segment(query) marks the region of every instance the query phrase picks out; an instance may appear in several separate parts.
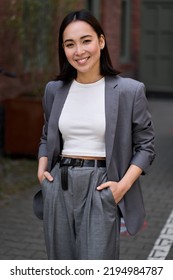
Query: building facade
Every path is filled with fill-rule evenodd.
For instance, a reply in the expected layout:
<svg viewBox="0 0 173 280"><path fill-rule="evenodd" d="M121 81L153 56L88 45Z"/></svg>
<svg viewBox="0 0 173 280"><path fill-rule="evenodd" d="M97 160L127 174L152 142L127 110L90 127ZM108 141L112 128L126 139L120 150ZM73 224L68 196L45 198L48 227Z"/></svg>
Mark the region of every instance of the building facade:
<svg viewBox="0 0 173 280"><path fill-rule="evenodd" d="M141 4L141 18L142 22L141 29L141 38L140 55L139 76L141 80L143 80L146 85L148 90L153 92L160 93L164 96L164 94L171 96L173 92L173 30L173 0L166 0L162 1L156 0L143 0Z"/></svg>
<svg viewBox="0 0 173 280"><path fill-rule="evenodd" d="M0 22L1 26L0 39L2 43L0 46L0 66L1 70L0 95L0 100L8 98L12 98L24 92L30 91L33 79L32 72L37 76L36 82L40 84L46 71L46 79L51 79L51 75L58 70L58 62L56 54L57 42L57 34L58 26L63 16L70 10L85 8L91 10L101 23L105 32L112 61L115 68L120 69L123 75L138 78L139 66L140 21L140 4L141 0L98 0L94 1L90 0L63 1L59 0L43 1L37 0L0 0ZM28 19L31 5L32 2L37 4L32 4L35 9L35 14L32 21ZM2 69L8 72L16 74L16 78L10 78L2 74ZM52 10L48 3L52 3L52 5L56 5L56 14L52 15ZM55 21L52 29L49 14ZM52 57L47 58L47 52L51 53ZM49 38L46 38L45 33L49 33ZM36 19L39 14L39 24ZM22 44L19 36L22 36ZM49 66L50 76L47 70ZM51 50L48 46L53 46ZM39 7L39 1L41 4Z"/></svg>
<svg viewBox="0 0 173 280"><path fill-rule="evenodd" d="M41 101L45 85L50 80L55 77L58 72L58 58L57 53L58 31L61 20L69 11L85 8L91 10L101 23L105 33L113 65L117 69L121 71L121 75L137 79L145 83L147 92L154 92L155 96L163 94L173 95L173 81L172 77L173 69L173 0L64 0L0 0L0 112L0 150L8 154L36 155L43 121Z"/></svg>
<svg viewBox="0 0 173 280"><path fill-rule="evenodd" d="M64 1L60 0L0 0L0 24L1 28L0 33L0 67L1 71L0 82L0 100L13 97L25 91L31 90L31 85L34 80L32 76L36 77L37 86L47 80L51 79L53 73L56 74L58 70L57 47L57 31L61 20L68 11L75 9L87 8L92 11L101 23L105 32L112 61L115 68L120 69L122 75L132 77L142 81L146 84L148 91L160 91L173 92L173 87L172 70L173 65L172 61L173 29L173 0L94 0L68 0ZM16 73L16 78L13 79L1 74L3 69L8 72ZM36 11L31 20L30 15L31 9ZM45 34L50 34L47 38Z"/></svg>

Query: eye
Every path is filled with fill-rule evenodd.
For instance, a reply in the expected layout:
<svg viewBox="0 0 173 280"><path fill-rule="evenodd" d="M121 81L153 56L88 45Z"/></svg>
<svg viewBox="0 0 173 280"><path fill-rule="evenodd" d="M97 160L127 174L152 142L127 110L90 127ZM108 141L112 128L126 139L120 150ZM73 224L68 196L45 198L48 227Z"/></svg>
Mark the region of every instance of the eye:
<svg viewBox="0 0 173 280"><path fill-rule="evenodd" d="M67 48L73 48L74 44L72 43L67 43L63 45Z"/></svg>
<svg viewBox="0 0 173 280"><path fill-rule="evenodd" d="M83 41L84 44L88 44L92 41L89 39L87 39Z"/></svg>

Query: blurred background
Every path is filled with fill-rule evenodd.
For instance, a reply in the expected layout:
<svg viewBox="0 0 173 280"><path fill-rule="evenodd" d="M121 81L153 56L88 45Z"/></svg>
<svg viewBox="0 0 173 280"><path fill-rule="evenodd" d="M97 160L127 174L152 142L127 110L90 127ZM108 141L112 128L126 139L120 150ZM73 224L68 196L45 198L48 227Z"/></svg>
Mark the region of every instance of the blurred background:
<svg viewBox="0 0 173 280"><path fill-rule="evenodd" d="M173 90L173 0L94 0L0 0L0 125L0 206L6 205L15 194L37 185L37 153L43 122L43 115L41 102L45 85L49 80L54 79L58 71L58 58L57 53L58 31L62 19L69 11L85 8L91 10L101 23L106 35L107 42L114 67L120 70L123 76L130 77L142 81L146 86L148 99L152 98L159 99L158 105L162 108L162 100L171 100L165 104L172 102ZM151 102L151 107L155 113L155 103ZM168 107L171 113L172 107Z"/></svg>
<svg viewBox="0 0 173 280"><path fill-rule="evenodd" d="M147 93L159 95L164 93L164 95L172 95L173 87L173 80L172 78L173 66L172 60L173 56L172 50L173 44L173 19L172 15L173 1L125 0L65 0L0 0L0 112L0 153L6 155L17 155L36 156L43 119L42 113L41 100L46 82L55 77L58 72L58 64L57 49L58 31L59 25L63 17L71 10L85 8L91 10L101 23L105 32L112 60L114 67L122 70L122 75L135 78L144 82L147 88Z"/></svg>
<svg viewBox="0 0 173 280"><path fill-rule="evenodd" d="M97 0L93 1L87 0L0 0L0 107L0 172L9 176L10 172L16 168L15 174L20 172L19 166L24 166L21 170L21 178L28 169L27 162L23 161L27 159L33 167L33 176L32 180L36 180L36 166L35 162L43 123L42 100L45 84L50 80L54 78L58 72L58 57L57 47L59 26L63 17L72 10L85 8L91 10L101 23L106 35L112 60L114 66L122 71L123 75L144 79L145 73L144 66L140 64L140 55L145 56L141 42L141 37L145 37L145 46L149 45L146 36L146 32L153 32L152 44L156 44L155 39L159 32L158 25L153 17L160 7L160 3L153 8L148 1L134 0ZM19 185L13 182L16 178L12 173L9 181L11 192L15 191ZM7 192L7 182L0 181L0 191ZM148 49L156 58L154 45ZM146 18L146 12L150 17L150 24ZM152 26L146 31L143 26L147 26ZM25 185L26 180L23 180L21 185ZM26 171L23 169L26 162ZM144 13L143 20L141 14ZM17 181L19 184L19 177Z"/></svg>

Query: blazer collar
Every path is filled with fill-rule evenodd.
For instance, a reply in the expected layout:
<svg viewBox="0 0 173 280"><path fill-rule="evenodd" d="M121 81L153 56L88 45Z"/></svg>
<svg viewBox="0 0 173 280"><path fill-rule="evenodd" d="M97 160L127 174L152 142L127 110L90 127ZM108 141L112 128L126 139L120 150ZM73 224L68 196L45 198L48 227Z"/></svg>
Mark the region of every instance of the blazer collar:
<svg viewBox="0 0 173 280"><path fill-rule="evenodd" d="M107 171L109 168L113 150L114 140L116 132L116 128L118 116L119 100L119 91L117 86L118 84L117 78L115 77L106 76L105 81L105 105L106 125L105 137L106 155L106 159Z"/></svg>
<svg viewBox="0 0 173 280"><path fill-rule="evenodd" d="M64 85L64 84L59 88L57 88L57 92L54 99L50 116L49 122L48 145L48 155L49 153L48 162L48 170L51 170L52 166L56 160L60 152L61 144L61 140L59 130L57 131L59 119L61 112L68 94L71 84L71 82Z"/></svg>

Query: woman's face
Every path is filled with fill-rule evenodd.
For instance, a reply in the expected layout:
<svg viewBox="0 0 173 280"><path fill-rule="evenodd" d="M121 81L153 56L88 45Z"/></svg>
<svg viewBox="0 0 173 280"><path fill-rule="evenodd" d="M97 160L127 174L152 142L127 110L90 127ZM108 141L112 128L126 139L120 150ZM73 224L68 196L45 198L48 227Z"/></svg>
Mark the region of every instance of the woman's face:
<svg viewBox="0 0 173 280"><path fill-rule="evenodd" d="M69 62L77 71L77 80L80 82L84 77L90 80L97 80L100 76L100 57L101 49L103 49L105 44L104 36L102 35L99 39L93 28L87 23L83 21L74 21L68 25L64 31L63 36L63 45L66 57Z"/></svg>

